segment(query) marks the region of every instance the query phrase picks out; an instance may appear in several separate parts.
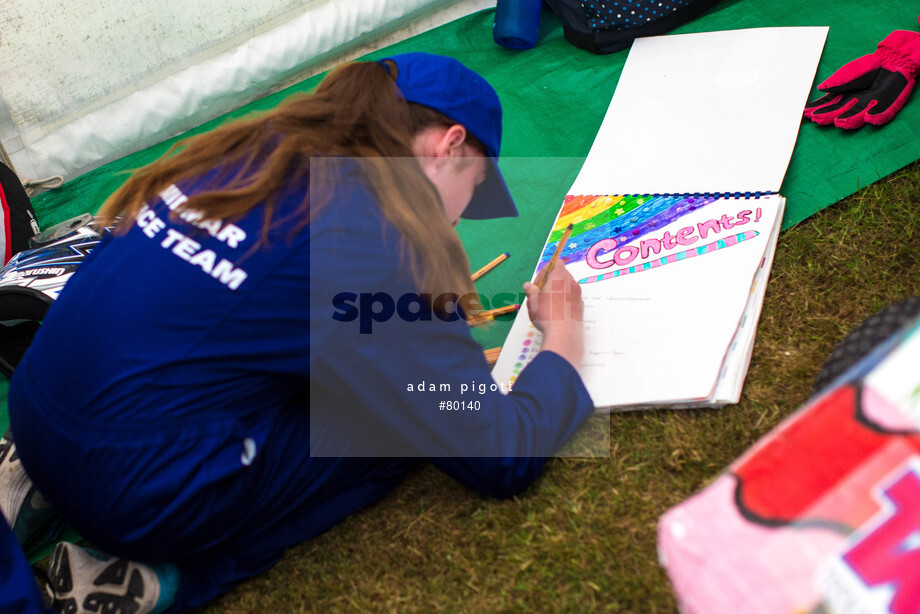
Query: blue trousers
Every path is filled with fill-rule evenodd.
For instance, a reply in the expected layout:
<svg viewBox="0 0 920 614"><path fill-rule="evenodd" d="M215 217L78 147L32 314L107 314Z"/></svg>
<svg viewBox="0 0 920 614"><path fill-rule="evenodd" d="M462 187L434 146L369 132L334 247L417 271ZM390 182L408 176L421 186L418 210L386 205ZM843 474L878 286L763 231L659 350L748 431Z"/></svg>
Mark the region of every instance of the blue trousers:
<svg viewBox="0 0 920 614"><path fill-rule="evenodd" d="M101 445L76 425L44 420L38 412L21 412L13 399L10 405L12 429L25 469L41 492L60 510L66 520L97 548L109 554L150 564L171 563L178 565L182 577L173 611L181 611L204 604L242 581L275 565L286 549L323 532L341 520L381 498L400 482L414 461L402 459L312 458L309 454L309 412L292 408L275 415L251 464L240 463L240 448L227 453L234 458L202 458L194 451L209 447L209 433L186 428L169 437L145 435L143 429L123 432L119 443ZM213 479L191 479L202 475Z"/></svg>

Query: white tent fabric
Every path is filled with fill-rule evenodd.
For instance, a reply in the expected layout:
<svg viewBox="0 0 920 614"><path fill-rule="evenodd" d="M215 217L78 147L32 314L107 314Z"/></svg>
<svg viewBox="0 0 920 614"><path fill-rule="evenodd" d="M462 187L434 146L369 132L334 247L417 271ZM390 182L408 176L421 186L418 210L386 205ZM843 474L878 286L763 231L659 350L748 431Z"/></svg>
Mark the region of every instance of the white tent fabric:
<svg viewBox="0 0 920 614"><path fill-rule="evenodd" d="M198 0L190 3L173 0L20 0L0 3L0 149L23 180L59 175L66 179L163 140L248 103L287 84L397 40L495 4L494 0Z"/></svg>

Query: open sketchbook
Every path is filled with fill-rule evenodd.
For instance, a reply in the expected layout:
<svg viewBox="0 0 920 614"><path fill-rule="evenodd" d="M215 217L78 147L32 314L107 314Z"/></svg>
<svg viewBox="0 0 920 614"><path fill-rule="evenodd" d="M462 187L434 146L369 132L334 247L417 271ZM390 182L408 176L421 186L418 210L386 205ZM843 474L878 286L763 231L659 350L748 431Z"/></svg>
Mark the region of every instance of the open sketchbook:
<svg viewBox="0 0 920 614"><path fill-rule="evenodd" d="M609 108L585 162L559 211L534 271L548 263L566 227L574 226L559 259L580 283L584 302L585 355L579 371L598 409L621 409L647 407L724 405L738 401L750 361L755 333L783 214L784 199L779 193L828 29L821 27L765 28L638 39L634 42ZM526 303L517 316L492 373L495 381L511 386L525 366L540 351L541 333L531 324Z"/></svg>

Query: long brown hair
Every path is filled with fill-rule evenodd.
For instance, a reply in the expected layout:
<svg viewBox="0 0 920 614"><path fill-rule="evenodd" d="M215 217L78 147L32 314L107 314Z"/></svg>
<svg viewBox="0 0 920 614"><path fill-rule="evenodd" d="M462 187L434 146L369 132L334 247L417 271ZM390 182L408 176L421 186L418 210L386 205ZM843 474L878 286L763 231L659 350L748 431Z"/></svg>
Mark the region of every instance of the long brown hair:
<svg viewBox="0 0 920 614"><path fill-rule="evenodd" d="M169 185L217 171L211 183L214 187L191 195L181 209L196 210L204 219L236 220L255 207L264 203L263 236L275 221L276 199L284 187L310 183L295 230L302 229L329 201L317 195L330 193L324 188L326 160L343 156L361 160L382 211L403 237L408 265L420 290L435 295L452 292L462 296L474 292L467 256L445 213L437 190L413 159L412 138L419 130L433 124L451 125L450 120L433 110L404 102L395 85L395 67L373 62L354 62L330 72L313 93L293 96L271 111L224 124L216 129L179 142L161 159L135 172L103 205L97 214L105 225L116 224L116 233L128 230L144 206Z"/></svg>

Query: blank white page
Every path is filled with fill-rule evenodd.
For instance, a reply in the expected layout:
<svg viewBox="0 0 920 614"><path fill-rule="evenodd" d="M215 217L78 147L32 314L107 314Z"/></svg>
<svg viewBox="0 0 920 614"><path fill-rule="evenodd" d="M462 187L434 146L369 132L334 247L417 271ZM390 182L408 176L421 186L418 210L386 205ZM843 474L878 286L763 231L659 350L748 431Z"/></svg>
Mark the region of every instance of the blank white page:
<svg viewBox="0 0 920 614"><path fill-rule="evenodd" d="M790 158L827 33L827 27L753 28L749 29L641 38L634 41L608 110L584 165L568 194L648 194L714 192L779 191Z"/></svg>

